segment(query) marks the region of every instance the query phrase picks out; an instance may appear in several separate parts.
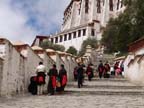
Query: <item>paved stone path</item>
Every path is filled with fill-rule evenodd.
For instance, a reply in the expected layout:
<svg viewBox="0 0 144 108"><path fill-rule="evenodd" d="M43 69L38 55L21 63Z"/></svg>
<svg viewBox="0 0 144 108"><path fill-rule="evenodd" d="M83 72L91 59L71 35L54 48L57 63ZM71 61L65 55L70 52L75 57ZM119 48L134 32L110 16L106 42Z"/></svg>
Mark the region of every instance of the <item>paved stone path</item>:
<svg viewBox="0 0 144 108"><path fill-rule="evenodd" d="M63 95L61 94L53 96L44 95L40 96L33 96L28 94L22 97L23 96L19 96L11 98L0 98L0 108L144 108L144 102L143 87L139 86L134 86L136 85L131 84L126 81L112 80L113 81L107 80L101 80L96 81L96 80L91 82L85 81L84 86L83 88L79 89L77 87L77 83L75 82L69 83L68 88L67 86L66 91ZM112 91L119 91L119 93L127 91L129 91L124 94L117 94ZM99 93L98 91L103 91L103 89L106 93L108 91L111 93L109 94L107 93L102 95L102 93L101 92ZM130 90L132 93L129 94ZM109 88L106 87L110 86L109 87ZM137 94L134 93L137 92Z"/></svg>

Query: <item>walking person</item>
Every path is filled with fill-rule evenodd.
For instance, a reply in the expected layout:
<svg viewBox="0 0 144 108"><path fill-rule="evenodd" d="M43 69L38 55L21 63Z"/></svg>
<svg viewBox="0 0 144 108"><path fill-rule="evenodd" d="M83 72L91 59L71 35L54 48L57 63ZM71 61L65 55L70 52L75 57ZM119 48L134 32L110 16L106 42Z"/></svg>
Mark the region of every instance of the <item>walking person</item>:
<svg viewBox="0 0 144 108"><path fill-rule="evenodd" d="M114 66L115 74L116 77L118 77L118 76L121 71L119 67L119 62L116 62Z"/></svg>
<svg viewBox="0 0 144 108"><path fill-rule="evenodd" d="M107 61L104 66L104 68L103 72L104 78L109 78L110 76L110 72L109 74L110 70L110 66L108 62L109 61Z"/></svg>
<svg viewBox="0 0 144 108"><path fill-rule="evenodd" d="M98 66L99 78L101 79L103 75L104 67L102 61L100 59L100 64Z"/></svg>
<svg viewBox="0 0 144 108"><path fill-rule="evenodd" d="M44 91L45 78L46 74L44 73L46 73L46 69L44 65L43 66L43 62L39 62L39 64L36 69L37 79L37 86L38 84L37 89L38 87L37 92L38 95L42 95Z"/></svg>
<svg viewBox="0 0 144 108"><path fill-rule="evenodd" d="M83 66L80 64L78 64L77 74L78 82L78 88L82 88L80 87L83 86L83 82L84 74L83 76L84 71Z"/></svg>
<svg viewBox="0 0 144 108"><path fill-rule="evenodd" d="M88 79L90 82L93 76L94 76L93 73L92 64L89 64L86 70L86 74L88 75Z"/></svg>
<svg viewBox="0 0 144 108"><path fill-rule="evenodd" d="M63 92L65 87L67 83L67 72L63 64L60 66L60 68L59 72L58 77L60 80L60 85L61 85L58 89L59 92Z"/></svg>
<svg viewBox="0 0 144 108"><path fill-rule="evenodd" d="M73 74L74 76L74 80L77 81L77 67L78 69L77 65L74 69Z"/></svg>
<svg viewBox="0 0 144 108"><path fill-rule="evenodd" d="M56 68L56 67L55 63L49 71L48 74L49 78L48 87L48 92L50 95L54 95L56 86L56 79L58 75L58 72Z"/></svg>

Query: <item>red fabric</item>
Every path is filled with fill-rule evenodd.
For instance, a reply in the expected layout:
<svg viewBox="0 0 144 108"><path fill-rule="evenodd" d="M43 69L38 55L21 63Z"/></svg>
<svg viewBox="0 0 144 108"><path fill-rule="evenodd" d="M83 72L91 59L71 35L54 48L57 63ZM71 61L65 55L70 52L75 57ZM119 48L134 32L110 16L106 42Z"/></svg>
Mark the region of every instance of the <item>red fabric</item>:
<svg viewBox="0 0 144 108"><path fill-rule="evenodd" d="M103 72L103 70L100 66L100 72Z"/></svg>
<svg viewBox="0 0 144 108"><path fill-rule="evenodd" d="M41 75L40 77L39 75L38 80L39 83L43 83L44 81L44 79Z"/></svg>
<svg viewBox="0 0 144 108"><path fill-rule="evenodd" d="M92 72L87 72L88 75L92 74L90 73Z"/></svg>
<svg viewBox="0 0 144 108"><path fill-rule="evenodd" d="M65 74L62 79L62 86L65 85L66 85L67 81L67 76Z"/></svg>
<svg viewBox="0 0 144 108"><path fill-rule="evenodd" d="M56 77L54 76L52 76L52 85L54 89L56 86Z"/></svg>
<svg viewBox="0 0 144 108"><path fill-rule="evenodd" d="M33 79L35 81L37 81L37 76L34 76Z"/></svg>

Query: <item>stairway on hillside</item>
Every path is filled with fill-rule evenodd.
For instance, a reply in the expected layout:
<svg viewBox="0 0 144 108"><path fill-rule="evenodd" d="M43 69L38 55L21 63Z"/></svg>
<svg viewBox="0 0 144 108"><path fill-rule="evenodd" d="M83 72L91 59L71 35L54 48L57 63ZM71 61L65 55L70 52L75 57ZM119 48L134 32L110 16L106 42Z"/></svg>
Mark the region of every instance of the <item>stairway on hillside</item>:
<svg viewBox="0 0 144 108"><path fill-rule="evenodd" d="M95 50L93 51L92 51L91 55L90 59L91 57L91 62L96 66L98 66L100 60L104 61L103 62L104 64L107 60L110 64L113 64L114 58L115 58L114 55L110 54L102 54L98 52Z"/></svg>
<svg viewBox="0 0 144 108"><path fill-rule="evenodd" d="M138 86L131 83L126 80L127 79L121 78L116 78L104 79L100 79L96 78L91 81L90 81L85 80L84 82L84 86L82 88L78 88L77 86L77 82L69 82L69 83L66 88L66 92L70 93L74 95L144 95L144 90L143 86Z"/></svg>

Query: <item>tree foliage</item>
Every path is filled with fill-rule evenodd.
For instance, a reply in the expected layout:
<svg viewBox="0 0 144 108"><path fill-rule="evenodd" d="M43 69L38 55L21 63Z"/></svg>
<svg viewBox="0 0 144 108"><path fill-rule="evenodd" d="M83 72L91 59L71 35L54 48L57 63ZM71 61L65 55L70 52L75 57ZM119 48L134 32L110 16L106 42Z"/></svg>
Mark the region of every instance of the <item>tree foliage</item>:
<svg viewBox="0 0 144 108"><path fill-rule="evenodd" d="M124 13L120 14L118 18L112 19L111 18L107 25L104 31L102 41L103 44L106 45L108 53L109 52L114 52L116 51L127 52L128 46L128 44L140 38L144 35L144 2L141 0L125 0L125 4L127 8L125 9Z"/></svg>
<svg viewBox="0 0 144 108"><path fill-rule="evenodd" d="M40 46L45 49L51 49L59 51L65 51L65 47L62 45L54 44L49 41L45 41L41 43Z"/></svg>
<svg viewBox="0 0 144 108"><path fill-rule="evenodd" d="M75 55L77 55L77 51L75 47L71 46L70 46L68 50L65 52Z"/></svg>
<svg viewBox="0 0 144 108"><path fill-rule="evenodd" d="M87 45L89 45L93 48L95 48L93 49L97 48L97 40L94 38L86 38L88 39L84 40L81 46L81 48L79 52L79 56L83 56L85 54Z"/></svg>

